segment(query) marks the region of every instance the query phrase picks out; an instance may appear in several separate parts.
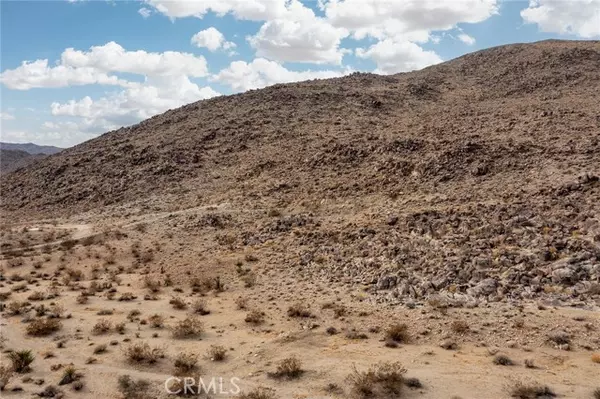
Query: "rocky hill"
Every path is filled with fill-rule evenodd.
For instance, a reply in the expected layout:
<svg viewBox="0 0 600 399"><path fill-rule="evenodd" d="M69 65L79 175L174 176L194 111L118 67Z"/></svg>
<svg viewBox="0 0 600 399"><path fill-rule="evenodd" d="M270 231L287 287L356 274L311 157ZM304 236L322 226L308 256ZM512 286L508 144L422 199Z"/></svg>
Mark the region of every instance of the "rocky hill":
<svg viewBox="0 0 600 399"><path fill-rule="evenodd" d="M0 148L6 150L10 150L23 151L30 154L35 155L40 154L49 155L57 153L63 150L62 148L51 146L38 145L33 143L14 143L0 142Z"/></svg>
<svg viewBox="0 0 600 399"><path fill-rule="evenodd" d="M38 154L34 155L24 151L16 150L11 150L0 148L0 173L7 173L12 171L23 167L41 158L46 156L42 154Z"/></svg>
<svg viewBox="0 0 600 399"><path fill-rule="evenodd" d="M218 215L197 221L173 218L172 225L192 227L213 241L226 240L232 246L274 245L281 263L297 265L305 273L327 274L326 278L371 284L378 289L416 297L443 290L479 297L499 293L511 297L532 297L560 285L566 296L584 295L596 289L600 278L600 81L600 41L547 41L538 43L510 45L477 52L415 72L388 76L356 74L341 78L280 85L194 103L71 148L1 178L2 211L14 218L36 214L43 216L66 216L93 209L108 213L131 206L138 209L173 210L200 205L229 203L232 208L254 212L246 216Z"/></svg>

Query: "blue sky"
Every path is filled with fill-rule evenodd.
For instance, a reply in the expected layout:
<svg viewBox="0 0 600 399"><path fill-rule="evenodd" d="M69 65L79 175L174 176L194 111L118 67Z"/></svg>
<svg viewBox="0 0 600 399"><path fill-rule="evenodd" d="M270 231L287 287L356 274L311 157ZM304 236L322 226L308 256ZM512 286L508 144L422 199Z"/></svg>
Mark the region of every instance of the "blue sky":
<svg viewBox="0 0 600 399"><path fill-rule="evenodd" d="M2 141L25 142L63 146L73 145L120 126L131 124L171 108L217 95L229 94L283 82L340 76L356 70L387 74L405 72L448 60L472 51L509 43L538 41L550 38L577 39L598 39L600 34L600 0L559 1L433 0L326 0L312 1L290 0L210 0L80 1L1 1L0 6L1 17L0 102Z"/></svg>

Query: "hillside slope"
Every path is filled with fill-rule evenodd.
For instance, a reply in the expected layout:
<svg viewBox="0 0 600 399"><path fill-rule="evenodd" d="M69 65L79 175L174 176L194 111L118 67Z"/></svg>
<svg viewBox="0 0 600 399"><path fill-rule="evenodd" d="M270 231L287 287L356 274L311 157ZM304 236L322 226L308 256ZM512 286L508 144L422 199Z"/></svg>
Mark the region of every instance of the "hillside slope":
<svg viewBox="0 0 600 399"><path fill-rule="evenodd" d="M23 151L30 154L35 155L40 154L49 155L57 153L63 150L62 148L51 146L38 145L33 143L14 143L0 142L0 149Z"/></svg>
<svg viewBox="0 0 600 399"><path fill-rule="evenodd" d="M161 193L174 193L179 202L189 194L232 199L266 195L287 198L345 198L392 191L452 194L464 189L481 200L500 195L517 195L520 190L535 191L558 186L598 167L599 100L597 94L600 87L600 42L547 41L533 44L511 45L470 54L452 61L415 72L390 76L356 74L343 78L282 85L194 103L104 135L68 150L2 180L3 210L40 210L74 212L109 204L120 204Z"/></svg>
<svg viewBox="0 0 600 399"><path fill-rule="evenodd" d="M556 294L566 300L600 292L600 42L547 41L531 44L510 45L478 52L416 72L391 76L356 74L343 78L281 85L187 105L126 128L111 132L2 177L2 212L9 219L74 215L90 210L104 221L138 215L151 222L159 212L170 217L156 224L156 232L194 244L193 249L214 260L251 249L261 251L268 269L340 283L365 284L384 292L393 288L395 297L422 298L441 291L498 300ZM193 270L183 256L180 261L165 260L177 274Z"/></svg>
<svg viewBox="0 0 600 399"><path fill-rule="evenodd" d="M17 169L25 166L31 163L44 157L46 155L40 154L34 155L24 151L18 150L11 150L0 148L0 173L7 173Z"/></svg>

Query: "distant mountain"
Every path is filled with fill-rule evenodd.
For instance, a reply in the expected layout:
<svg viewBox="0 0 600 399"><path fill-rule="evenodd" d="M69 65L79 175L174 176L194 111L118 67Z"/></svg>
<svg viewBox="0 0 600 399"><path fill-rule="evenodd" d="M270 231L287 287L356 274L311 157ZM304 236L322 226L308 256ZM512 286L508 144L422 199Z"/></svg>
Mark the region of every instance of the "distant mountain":
<svg viewBox="0 0 600 399"><path fill-rule="evenodd" d="M37 145L33 143L10 143L0 142L0 149L5 150L14 150L23 151L29 154L40 154L49 155L57 153L63 150L63 148L56 147L52 146L47 146Z"/></svg>
<svg viewBox="0 0 600 399"><path fill-rule="evenodd" d="M0 173L4 174L20 168L25 166L35 161L46 157L48 155L42 154L31 154L25 151L19 150L14 150L4 149L3 146L0 150Z"/></svg>

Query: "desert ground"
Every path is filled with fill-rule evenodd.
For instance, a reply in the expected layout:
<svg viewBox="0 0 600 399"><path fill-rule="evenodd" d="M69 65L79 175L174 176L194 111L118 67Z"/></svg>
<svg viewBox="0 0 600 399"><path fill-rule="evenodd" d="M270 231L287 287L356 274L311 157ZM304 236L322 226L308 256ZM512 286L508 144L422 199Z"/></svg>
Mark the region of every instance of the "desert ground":
<svg viewBox="0 0 600 399"><path fill-rule="evenodd" d="M597 398L600 370L600 321L597 302L566 306L548 300L483 302L474 305L458 304L449 297L435 296L408 304L394 303L365 292L365 286L351 284L335 286L320 278L299 279L295 271L273 270L259 247L253 252L224 251L216 260L202 256L202 242L181 242L163 239L165 222L179 215L211 215L228 210L227 204L154 214L137 215L115 225L111 219L98 224L57 220L6 227L2 234L4 246L12 245L2 261L2 366L10 365L9 351L31 350L34 359L26 372L14 372L2 391L2 397L28 397L36 394L49 397L169 397L164 381L172 377L190 376L206 384L223 378L220 388L207 388L209 397L233 397L237 395L265 395L244 397L319 398L371 397L458 398L550 397L548 391L565 398ZM399 396L377 391L387 383L356 378L379 364L396 365L401 383L386 374ZM168 272L179 256L198 252L188 269L179 268L180 276ZM150 382L145 389L134 386L132 393L118 384L119 376ZM277 369L284 360L296 359L298 371L278 376ZM47 315L57 325L48 329L32 327L37 315ZM75 376L68 384L59 385L69 372ZM515 396L517 387L533 388Z"/></svg>

